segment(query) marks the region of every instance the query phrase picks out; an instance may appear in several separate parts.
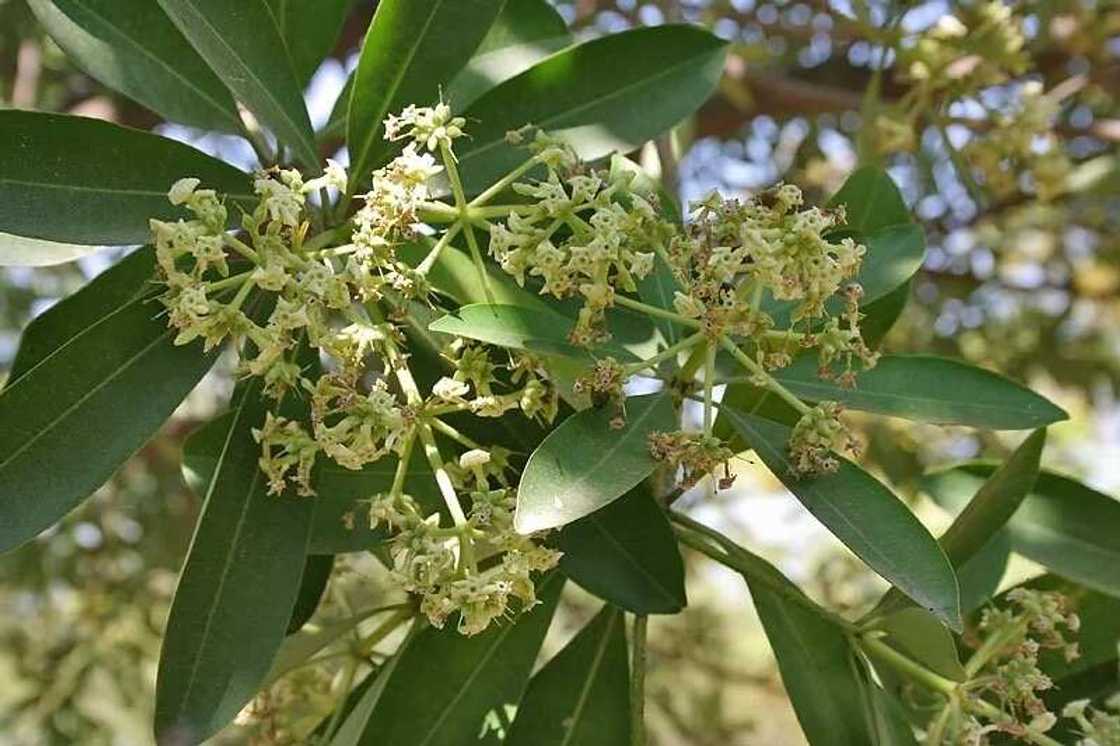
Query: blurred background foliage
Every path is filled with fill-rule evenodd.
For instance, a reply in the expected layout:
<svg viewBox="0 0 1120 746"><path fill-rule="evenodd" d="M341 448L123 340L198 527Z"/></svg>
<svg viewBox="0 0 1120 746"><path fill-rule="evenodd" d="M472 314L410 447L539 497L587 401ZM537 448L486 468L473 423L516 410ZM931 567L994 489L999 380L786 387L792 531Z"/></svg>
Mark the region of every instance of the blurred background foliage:
<svg viewBox="0 0 1120 746"><path fill-rule="evenodd" d="M903 315L884 346L892 352L917 351L963 357L1029 384L1067 407L1073 418L1052 429L1045 465L1073 472L1112 495L1120 494L1120 411L1116 403L1120 358L1120 3L1115 0L1038 0L1022 2L886 2L867 0L570 0L555 3L579 37L668 22L702 23L733 43L718 94L688 121L635 156L686 202L715 189L732 196L788 180L822 199L861 161L888 167L926 229L930 252ZM180 409L170 424L99 492L55 528L0 561L0 745L148 745L156 658L166 612L199 505L179 474L179 450L186 433L221 407L231 383L218 367ZM690 556L690 605L684 614L651 621L650 734L658 745L803 744L742 581ZM736 489L712 496L703 484L686 501L704 517L773 559L820 600L839 610L862 610L881 590L878 582L776 484L743 460ZM158 130L245 164L253 158L221 136L170 126L76 70L41 30L23 0L0 0L0 106L65 111ZM929 466L976 455L1004 456L1017 443L988 434L866 417L858 419L869 465L888 477L936 530L947 521L916 492L915 479ZM308 667L288 675L219 739L222 743L296 744L332 705L332 670ZM14 356L20 331L32 317L77 288L117 257L103 253L57 268L0 268L0 377ZM377 564L366 557L339 558L315 623L323 625L385 600ZM332 58L324 64L306 92L313 115L324 125L376 3L357 0ZM548 653L595 611L593 600L573 590ZM1014 578L1033 572L1025 562L1015 562Z"/></svg>

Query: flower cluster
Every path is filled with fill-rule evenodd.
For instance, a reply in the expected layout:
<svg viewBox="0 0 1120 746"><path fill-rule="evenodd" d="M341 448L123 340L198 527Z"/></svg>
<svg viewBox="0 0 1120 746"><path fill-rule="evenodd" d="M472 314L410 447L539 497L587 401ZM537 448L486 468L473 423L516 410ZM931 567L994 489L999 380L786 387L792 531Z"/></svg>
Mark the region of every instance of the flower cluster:
<svg viewBox="0 0 1120 746"><path fill-rule="evenodd" d="M859 446L840 418L843 408L838 402L825 401L809 409L797 422L791 435L788 449L793 469L798 474L814 474L835 472L840 463L834 454L836 450L854 452L859 451Z"/></svg>
<svg viewBox="0 0 1120 746"><path fill-rule="evenodd" d="M534 141L537 158L548 167L545 179L514 183L513 190L532 202L510 213L505 222L495 223L490 231L490 253L503 269L524 287L527 278L540 278L540 292L557 298L582 297L583 305L571 336L574 344L589 345L609 338L604 323L606 310L614 305L615 290L636 291L638 281L652 272L655 256L651 247L664 243L674 227L660 218L654 204L630 189L632 174L585 171L565 147L539 135Z"/></svg>
<svg viewBox="0 0 1120 746"><path fill-rule="evenodd" d="M715 473L718 467L724 466L724 476L720 481L720 489L730 488L733 481L728 464L734 453L718 438L710 435L678 431L669 433L657 432L651 433L648 440L649 450L654 459L666 463L674 470L682 469L680 487L686 489L695 485L703 476Z"/></svg>
<svg viewBox="0 0 1120 746"><path fill-rule="evenodd" d="M999 711L998 716L978 715L973 707L970 714L954 725L960 732L944 734L945 738L934 743L988 743L987 735L996 731L1018 737L1028 733L1046 733L1057 723L1057 716L1048 710L1040 695L1054 687L1053 681L1039 668L1039 655L1042 650L1058 650L1068 662L1078 658L1078 645L1065 639L1067 634L1076 633L1080 626L1079 617L1073 612L1068 598L1060 593L1017 588L1006 594L1011 607L986 610L978 627L985 638L968 665L977 672L965 687L974 701L995 700Z"/></svg>
<svg viewBox="0 0 1120 746"><path fill-rule="evenodd" d="M421 596L421 609L433 625L441 628L452 613L459 612L458 631L469 636L483 631L496 619L509 613L511 600L516 599L522 612L536 603L532 573L552 570L561 555L516 532L513 527L515 492L507 486L508 453L475 449L462 453L458 463L449 469L456 486L469 491L471 506L466 522L452 528L442 528L439 513L424 516L416 500L405 494L376 496L371 502L370 513L374 526L383 524L392 530L391 550L394 574L404 589ZM489 557L469 557L466 552L486 551ZM470 573L469 566L477 561L482 569Z"/></svg>

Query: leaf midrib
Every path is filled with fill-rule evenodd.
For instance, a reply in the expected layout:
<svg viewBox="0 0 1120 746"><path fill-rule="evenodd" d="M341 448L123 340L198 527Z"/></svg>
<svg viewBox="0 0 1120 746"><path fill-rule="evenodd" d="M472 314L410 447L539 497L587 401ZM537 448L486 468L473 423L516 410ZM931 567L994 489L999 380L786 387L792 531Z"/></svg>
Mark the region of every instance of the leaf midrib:
<svg viewBox="0 0 1120 746"><path fill-rule="evenodd" d="M126 42L177 80L187 88L194 91L199 98L209 104L222 115L223 120L233 123L236 129L240 129L240 121L204 90L198 87L188 78L179 73L180 72L150 51L137 40L130 36L117 26L101 16L80 0L69 0L75 5L100 22L102 27L108 30Z"/></svg>
<svg viewBox="0 0 1120 746"><path fill-rule="evenodd" d="M599 518L592 514L589 518L596 529L607 541L617 549L619 553L643 575L658 592L675 607L680 607L679 599L666 587L662 584L658 578L639 562L636 556L631 552L614 536L603 526Z"/></svg>
<svg viewBox="0 0 1120 746"><path fill-rule="evenodd" d="M614 628L618 618L618 613L612 611L604 629L601 639L588 669L588 673L570 718L571 725L566 732L560 746L569 746L573 737L576 732L600 668Z"/></svg>
<svg viewBox="0 0 1120 746"><path fill-rule="evenodd" d="M212 602L206 616L201 635L202 642L196 649L189 676L176 712L180 715L190 701L202 658L202 651L210 635L210 631L236 552L231 549L237 546L248 514L261 472L254 463L253 475L229 545L230 550L224 560L217 587L211 597ZM201 512L204 517L219 482L222 467L228 455L234 435L238 430L238 425L253 392L249 390L243 397L236 410L236 414L232 421L210 482ZM194 538L186 556L191 557L194 549Z"/></svg>
<svg viewBox="0 0 1120 746"><path fill-rule="evenodd" d="M164 341L170 334L170 330L161 335L145 346L119 366L42 428L19 448L12 452L4 461L0 462L0 472L47 434L52 431L64 420L91 398L99 393L139 359L145 356L155 347ZM56 354L56 351L28 371L16 383L25 379L29 374ZM102 319L98 324L103 323L106 319Z"/></svg>
<svg viewBox="0 0 1120 746"><path fill-rule="evenodd" d="M632 83L590 100L582 104L548 116L535 123L540 130L549 130L554 123L563 118L577 115L632 92L633 90L647 87L675 74L685 67L697 66L706 62L703 58L723 47L718 47L692 56L652 76L643 78ZM520 77L530 75L534 68L547 63L558 56L571 53L577 47L564 49L542 60L528 70L504 83L494 91L518 81ZM462 160L468 160L504 144L504 139L499 137L484 145L463 154Z"/></svg>
<svg viewBox="0 0 1120 746"><path fill-rule="evenodd" d="M407 54L392 82L385 92L377 117L372 119L373 124L361 145L358 157L354 159L355 169L363 169L367 167L368 156L375 140L376 133L381 129L383 120L401 85L410 68L415 57L436 16L444 4L444 0L437 0L415 39L415 43L410 46ZM355 75L355 90L358 90L358 81ZM366 52L363 46L363 57ZM350 118L348 109L348 123Z"/></svg>
<svg viewBox="0 0 1120 746"><path fill-rule="evenodd" d="M266 85L255 73L252 67L248 65L210 22L208 18L199 10L192 0L176 0L185 6L190 8L194 15L217 42L224 47L242 69L250 80L257 85L282 119L291 129L291 134L296 135L296 144L303 152L303 156L308 159L308 165L318 165L318 157L302 135L304 129L289 117L287 110L281 102L273 96L271 87ZM274 19L272 27L276 28Z"/></svg>

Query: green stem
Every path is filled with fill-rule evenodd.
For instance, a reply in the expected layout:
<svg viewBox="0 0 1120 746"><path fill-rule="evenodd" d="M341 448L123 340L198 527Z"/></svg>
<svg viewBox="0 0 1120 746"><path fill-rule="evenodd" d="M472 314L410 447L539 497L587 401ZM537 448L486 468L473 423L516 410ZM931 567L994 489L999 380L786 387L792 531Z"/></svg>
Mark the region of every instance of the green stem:
<svg viewBox="0 0 1120 746"><path fill-rule="evenodd" d="M254 270L249 270L212 283L208 286L207 291L209 293L219 292L234 287L240 286L253 275Z"/></svg>
<svg viewBox="0 0 1120 746"><path fill-rule="evenodd" d="M740 364L757 378L763 381L767 388L785 401L799 413L803 415L809 412L811 408L803 402L771 376L762 366L752 359L741 350L728 337L724 336L720 338L721 344Z"/></svg>
<svg viewBox="0 0 1120 746"><path fill-rule="evenodd" d="M486 298L489 303L494 303L495 301L488 274L485 267L480 249L475 234L475 228L471 223L465 222L465 233L468 245L474 266L484 290Z"/></svg>
<svg viewBox="0 0 1120 746"><path fill-rule="evenodd" d="M953 681L933 672L899 652L876 637L868 634L863 634L856 637L863 650L871 657L889 666L931 690L949 696L956 692L959 686L958 682Z"/></svg>
<svg viewBox="0 0 1120 746"><path fill-rule="evenodd" d="M470 203L470 207L478 207L487 204L489 200L497 196L540 162L538 156L533 156L494 183L480 194Z"/></svg>
<svg viewBox="0 0 1120 746"><path fill-rule="evenodd" d="M433 247L417 267L417 271L422 275L426 275L438 259L442 252L450 243L462 228L462 223L456 222L448 228L438 240Z"/></svg>
<svg viewBox="0 0 1120 746"><path fill-rule="evenodd" d="M681 352L703 341L704 337L703 333L696 333L669 347L650 358L625 366L624 369L627 375L634 374L647 369L655 370L657 365L667 360L674 359Z"/></svg>
<svg viewBox="0 0 1120 746"><path fill-rule="evenodd" d="M677 377L677 381L682 384L691 383L696 373L704 363L707 357L708 349L711 345L710 341L706 340L694 348L692 353L678 373Z"/></svg>
<svg viewBox="0 0 1120 746"><path fill-rule="evenodd" d="M432 428L437 431L446 435L469 449L483 449L479 444L450 425L433 416L429 421Z"/></svg>
<svg viewBox="0 0 1120 746"><path fill-rule="evenodd" d="M644 710L645 692L645 680L647 660L647 627L648 617L644 615L635 615L632 631L632 665L630 695L630 709L632 736L631 742L632 746L645 746L646 741L645 732Z"/></svg>
<svg viewBox="0 0 1120 746"><path fill-rule="evenodd" d="M676 312L650 305L623 295L615 295L614 302L618 305L657 317L669 320L694 329L703 329L704 325L701 321L686 317Z"/></svg>
<svg viewBox="0 0 1120 746"><path fill-rule="evenodd" d="M383 622L357 644L356 655L362 659L367 658L378 644L404 623L412 619L415 615L415 610L410 604L408 607L400 609Z"/></svg>
<svg viewBox="0 0 1120 746"><path fill-rule="evenodd" d="M427 201L420 204L418 211L418 216L423 222L430 223L453 223L461 219L461 211L455 207L442 202L431 201Z"/></svg>
<svg viewBox="0 0 1120 746"><path fill-rule="evenodd" d="M406 437L399 455L399 460L395 471L390 493L390 498L399 498L403 493L404 486L407 476L408 468L410 463L413 446L416 438L416 432L414 428Z"/></svg>
<svg viewBox="0 0 1120 746"><path fill-rule="evenodd" d="M704 391L703 428L705 437L710 437L712 433L713 419L713 393L715 374L715 364L716 350L715 346L709 346L705 358Z"/></svg>
<svg viewBox="0 0 1120 746"><path fill-rule="evenodd" d="M252 248L234 236L225 233L225 244L247 259L258 265L261 263L257 252Z"/></svg>

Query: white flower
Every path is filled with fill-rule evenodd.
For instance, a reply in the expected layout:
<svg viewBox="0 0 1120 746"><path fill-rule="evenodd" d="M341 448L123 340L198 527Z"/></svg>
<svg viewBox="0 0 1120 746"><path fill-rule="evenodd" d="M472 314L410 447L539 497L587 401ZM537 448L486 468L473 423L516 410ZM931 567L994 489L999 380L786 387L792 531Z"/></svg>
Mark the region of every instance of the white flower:
<svg viewBox="0 0 1120 746"><path fill-rule="evenodd" d="M173 184L168 194L168 198L172 205L180 206L186 203L194 193L195 190L201 182L198 178L189 177L180 179Z"/></svg>

